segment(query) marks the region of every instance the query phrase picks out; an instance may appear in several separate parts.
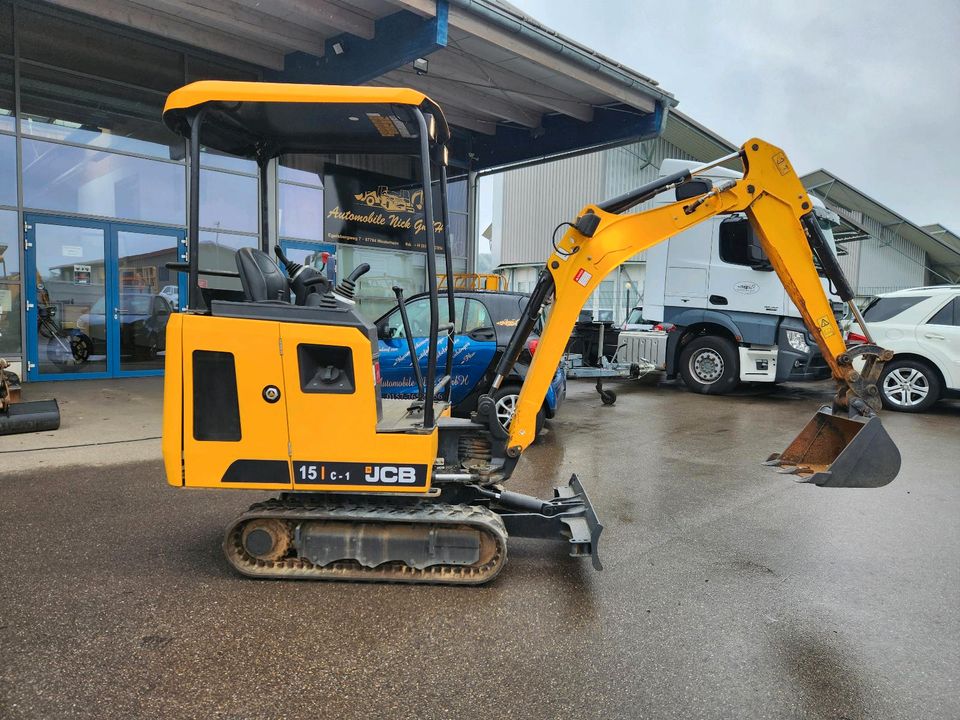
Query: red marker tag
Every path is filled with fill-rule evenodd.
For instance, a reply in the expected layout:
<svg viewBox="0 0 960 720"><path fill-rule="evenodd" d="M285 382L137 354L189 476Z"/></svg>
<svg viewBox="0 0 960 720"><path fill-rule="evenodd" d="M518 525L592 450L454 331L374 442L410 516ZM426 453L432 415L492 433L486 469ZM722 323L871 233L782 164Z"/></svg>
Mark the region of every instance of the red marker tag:
<svg viewBox="0 0 960 720"><path fill-rule="evenodd" d="M593 275L583 269L579 269L575 274L574 281L586 287Z"/></svg>

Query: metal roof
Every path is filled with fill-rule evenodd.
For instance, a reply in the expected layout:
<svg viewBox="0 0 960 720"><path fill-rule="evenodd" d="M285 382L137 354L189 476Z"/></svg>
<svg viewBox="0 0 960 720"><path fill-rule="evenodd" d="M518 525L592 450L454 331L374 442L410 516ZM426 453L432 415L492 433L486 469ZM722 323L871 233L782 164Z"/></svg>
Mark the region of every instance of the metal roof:
<svg viewBox="0 0 960 720"><path fill-rule="evenodd" d="M477 168L490 168L659 136L676 99L650 78L548 28L503 0L188 0L50 0L54 4L263 67L264 79L287 82L412 87L439 102L457 137L452 153Z"/></svg>
<svg viewBox="0 0 960 720"><path fill-rule="evenodd" d="M944 228L942 233L931 233L928 229L920 227L823 168L802 176L801 180L806 189L820 197L828 204L872 218L883 228L888 229L924 250L931 264L952 278L960 277L960 240ZM851 226L865 235L872 235L858 220L857 216L840 212L841 217Z"/></svg>

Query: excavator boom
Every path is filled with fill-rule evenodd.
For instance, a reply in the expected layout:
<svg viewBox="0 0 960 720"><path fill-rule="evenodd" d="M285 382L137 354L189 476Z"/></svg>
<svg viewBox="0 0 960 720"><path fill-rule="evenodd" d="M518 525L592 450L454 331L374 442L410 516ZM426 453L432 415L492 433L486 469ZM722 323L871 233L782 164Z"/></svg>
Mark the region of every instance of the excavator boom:
<svg viewBox="0 0 960 720"><path fill-rule="evenodd" d="M749 218L762 247L830 367L838 389L832 408L821 410L785 452L770 459L806 480L825 486L872 487L888 484L899 472L899 453L875 415L880 406L875 381L890 354L873 345L860 346L855 353L864 356L865 366L857 373L814 262L814 252L842 299L857 313L852 291L822 235L806 192L783 151L757 138L747 142L738 153L692 172L684 171L661 179L616 199L586 207L554 249L499 367L493 391L506 376L539 312L553 294L555 298L518 400L507 443L507 453L516 457L534 440L536 415L582 307L601 281L613 270L638 253L716 215L743 212ZM744 178L709 186L700 195L634 214L625 211L738 154L744 165ZM867 472L863 472L861 458L872 458ZM481 415L487 403L481 400Z"/></svg>

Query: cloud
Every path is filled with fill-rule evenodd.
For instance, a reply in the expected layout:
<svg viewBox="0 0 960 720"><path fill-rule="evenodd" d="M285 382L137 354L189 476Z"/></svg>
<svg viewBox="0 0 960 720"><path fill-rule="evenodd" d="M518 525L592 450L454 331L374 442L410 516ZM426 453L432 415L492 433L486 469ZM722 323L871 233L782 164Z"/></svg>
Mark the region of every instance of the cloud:
<svg viewBox="0 0 960 720"><path fill-rule="evenodd" d="M887 0L849 0L843 3L818 0L801 4L745 0L716 4L679 0L658 3L615 0L593 3L551 0L513 0L520 9L546 25L658 80L664 88L676 95L684 112L735 143L757 135L784 147L801 173L824 167L919 225L938 221L960 233L960 204L956 193L960 151L960 4L954 0L922 0L911 5Z"/></svg>

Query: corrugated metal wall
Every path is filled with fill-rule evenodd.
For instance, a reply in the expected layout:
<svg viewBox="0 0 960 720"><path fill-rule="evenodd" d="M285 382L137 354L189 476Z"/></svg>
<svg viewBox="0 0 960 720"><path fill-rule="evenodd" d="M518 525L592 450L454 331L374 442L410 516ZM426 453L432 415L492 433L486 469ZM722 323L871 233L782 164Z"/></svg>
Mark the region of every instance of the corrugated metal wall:
<svg viewBox="0 0 960 720"><path fill-rule="evenodd" d="M862 224L871 234L871 238L860 241L859 273L856 288L858 295L867 296L912 287L923 286L925 278L926 252L921 248L905 239L889 228L884 227L877 221L869 217L864 217Z"/></svg>
<svg viewBox="0 0 960 720"><path fill-rule="evenodd" d="M503 179L501 264L543 264L551 251L551 233L560 222L573 220L584 205L597 201L602 189L602 153L593 153L544 164L527 167L505 173Z"/></svg>
<svg viewBox="0 0 960 720"><path fill-rule="evenodd" d="M858 296L865 298L881 293L925 285L926 279L926 254L923 249L899 235L894 229L884 226L877 220L859 211L850 210L827 200L829 207L866 230L871 236L864 239L846 243L840 246L847 253L839 257L840 264Z"/></svg>
<svg viewBox="0 0 960 720"><path fill-rule="evenodd" d="M584 205L617 196L656 178L663 159L695 159L680 148L661 138L546 164L528 167L505 173L503 179L502 264L541 264L551 251L551 234L559 222L573 219Z"/></svg>

